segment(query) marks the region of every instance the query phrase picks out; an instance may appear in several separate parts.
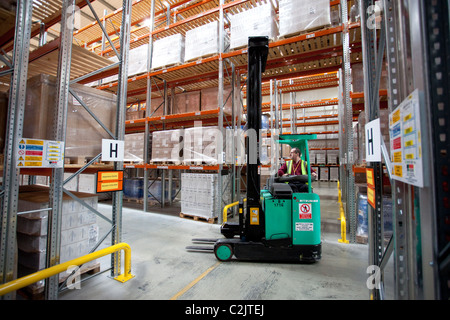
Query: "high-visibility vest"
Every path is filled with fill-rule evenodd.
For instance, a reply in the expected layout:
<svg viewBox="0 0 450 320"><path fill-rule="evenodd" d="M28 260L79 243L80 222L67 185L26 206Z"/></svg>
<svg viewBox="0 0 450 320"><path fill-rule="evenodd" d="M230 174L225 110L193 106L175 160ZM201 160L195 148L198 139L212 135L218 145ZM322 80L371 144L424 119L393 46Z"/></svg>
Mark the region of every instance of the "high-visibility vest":
<svg viewBox="0 0 450 320"><path fill-rule="evenodd" d="M293 161L291 160L287 160L286 162L287 170L287 174L291 175L292 171ZM301 160L299 161L302 161L301 166L301 174L303 175L307 175L308 173L307 174L306 163L307 165L306 161Z"/></svg>

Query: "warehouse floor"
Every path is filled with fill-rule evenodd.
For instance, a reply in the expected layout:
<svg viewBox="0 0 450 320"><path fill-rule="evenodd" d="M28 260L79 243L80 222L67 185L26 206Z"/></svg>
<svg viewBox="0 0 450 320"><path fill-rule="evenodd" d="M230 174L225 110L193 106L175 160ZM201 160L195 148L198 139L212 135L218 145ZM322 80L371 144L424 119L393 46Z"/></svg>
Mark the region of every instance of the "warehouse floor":
<svg viewBox="0 0 450 320"><path fill-rule="evenodd" d="M322 236L322 260L313 264L261 263L232 261L219 263L213 254L189 252L184 247L192 245L191 238L221 238L219 225L182 218L174 214L147 212L137 209L123 207L123 233L122 240L130 245L132 252L132 273L135 277L124 284L112 279L107 271L80 283L82 288L63 291L59 296L60 300L108 300L112 299L125 300L177 299L182 300L265 300L330 299L363 300L369 299L369 291L366 284L369 275L365 272L368 266L368 246L363 244L344 244L337 242L340 237L339 230L337 192L336 182L314 182L314 191L321 196ZM392 257L385 272L386 299L393 299ZM109 230L110 225L99 218L100 238ZM98 260L103 271L111 266L111 260L109 256ZM111 206L107 204L99 204L99 211L106 216L111 215ZM108 235L101 247L106 247L111 243Z"/></svg>

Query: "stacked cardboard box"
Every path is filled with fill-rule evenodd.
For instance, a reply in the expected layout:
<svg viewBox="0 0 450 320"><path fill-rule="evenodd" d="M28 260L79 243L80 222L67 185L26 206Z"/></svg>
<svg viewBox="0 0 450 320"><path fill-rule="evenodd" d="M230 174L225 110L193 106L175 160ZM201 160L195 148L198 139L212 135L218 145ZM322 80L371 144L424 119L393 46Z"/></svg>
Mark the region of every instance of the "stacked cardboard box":
<svg viewBox="0 0 450 320"><path fill-rule="evenodd" d="M70 197L64 194L63 199L61 222L61 234L60 263L68 261L79 257L88 254L98 240L98 227L95 213L91 212L84 206ZM19 272L19 276L23 276L30 273L43 269L46 265L47 249L48 211L35 211L37 212L26 213L18 215L17 223L18 258ZM49 189L45 186L36 185L32 186L22 186L19 193L18 208L18 212L37 210L43 210L49 208ZM74 192L74 194L96 210L98 199L96 195L86 193ZM34 291L42 287L43 281L33 285L30 289ZM69 275L61 273L60 280ZM92 266L97 262L93 261L87 265Z"/></svg>
<svg viewBox="0 0 450 320"><path fill-rule="evenodd" d="M175 95L174 100L172 114L180 114L185 113L196 112L200 110L200 106L201 96L200 91L194 91L190 92L186 92ZM217 90L216 95L217 97Z"/></svg>
<svg viewBox="0 0 450 320"><path fill-rule="evenodd" d="M280 36L283 36L300 32L311 30L331 24L330 13L330 5L329 0L317 0L313 1L305 0L279 0L279 12Z"/></svg>
<svg viewBox="0 0 450 320"><path fill-rule="evenodd" d="M276 40L278 34L278 30L275 19L276 15L271 1L267 2L249 10L230 16L230 46L232 49L248 45L248 37L253 36L267 36L272 40Z"/></svg>
<svg viewBox="0 0 450 320"><path fill-rule="evenodd" d="M218 97L218 88L214 87L201 90L201 102L200 107L201 111L211 110L215 110L220 108ZM224 86L223 91L223 104L224 102L223 111L224 113L230 115L232 114L232 103L233 97L230 95L233 87L229 86Z"/></svg>

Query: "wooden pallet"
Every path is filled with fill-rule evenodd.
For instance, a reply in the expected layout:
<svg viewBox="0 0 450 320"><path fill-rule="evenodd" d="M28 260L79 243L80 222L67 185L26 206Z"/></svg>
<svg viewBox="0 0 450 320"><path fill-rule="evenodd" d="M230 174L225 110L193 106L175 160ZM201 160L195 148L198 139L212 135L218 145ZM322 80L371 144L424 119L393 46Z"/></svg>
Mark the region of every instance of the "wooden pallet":
<svg viewBox="0 0 450 320"><path fill-rule="evenodd" d="M172 63L162 66L152 69L152 72L163 71L173 67L175 67L183 65L185 63L177 62L176 63Z"/></svg>
<svg viewBox="0 0 450 320"><path fill-rule="evenodd" d="M21 289L16 292L25 299L30 300L44 300L45 298L44 285L42 284L41 286L31 285L27 287ZM98 262L94 264L89 266L82 266L80 270L80 275L92 275L100 272L100 263ZM60 277L59 282L60 284L64 282L68 276Z"/></svg>
<svg viewBox="0 0 450 320"><path fill-rule="evenodd" d="M195 221L197 221L206 222L210 224L214 224L217 220L217 217L213 217L209 218L205 217L197 216L190 214L188 214L180 213L180 217L183 218L187 219L191 219Z"/></svg>
<svg viewBox="0 0 450 320"><path fill-rule="evenodd" d="M207 54L197 57L184 61L187 62L192 62L201 60L212 57L216 55L218 55L218 53L209 53L211 54Z"/></svg>
<svg viewBox="0 0 450 320"><path fill-rule="evenodd" d="M149 164L154 165L164 166L173 165L180 165L183 163L180 161L150 161Z"/></svg>
<svg viewBox="0 0 450 320"><path fill-rule="evenodd" d="M123 202L130 203L143 204L144 201L143 198L133 198L123 196ZM162 204L158 201L154 199L148 199L147 203L150 207L151 206L161 205Z"/></svg>
<svg viewBox="0 0 450 320"><path fill-rule="evenodd" d="M124 196L123 198L123 202L134 203L144 204L143 203L143 198L132 198Z"/></svg>
<svg viewBox="0 0 450 320"><path fill-rule="evenodd" d="M366 235L356 235L356 243L365 244L369 243L368 242L368 236Z"/></svg>

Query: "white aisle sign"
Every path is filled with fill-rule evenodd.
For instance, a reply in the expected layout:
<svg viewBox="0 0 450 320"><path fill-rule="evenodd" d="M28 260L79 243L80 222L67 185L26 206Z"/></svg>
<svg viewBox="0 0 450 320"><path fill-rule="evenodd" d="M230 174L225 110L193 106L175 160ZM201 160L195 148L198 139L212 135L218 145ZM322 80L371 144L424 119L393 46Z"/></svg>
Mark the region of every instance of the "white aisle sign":
<svg viewBox="0 0 450 320"><path fill-rule="evenodd" d="M102 161L123 161L124 157L124 141L120 140L102 139Z"/></svg>
<svg viewBox="0 0 450 320"><path fill-rule="evenodd" d="M365 125L365 130L366 162L381 162L381 142L380 135L381 137L380 124L380 120L379 118L370 122Z"/></svg>

